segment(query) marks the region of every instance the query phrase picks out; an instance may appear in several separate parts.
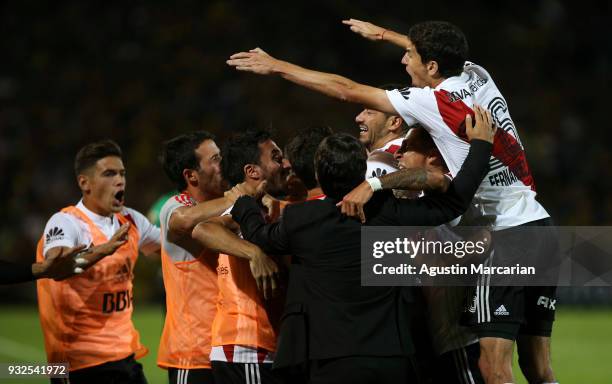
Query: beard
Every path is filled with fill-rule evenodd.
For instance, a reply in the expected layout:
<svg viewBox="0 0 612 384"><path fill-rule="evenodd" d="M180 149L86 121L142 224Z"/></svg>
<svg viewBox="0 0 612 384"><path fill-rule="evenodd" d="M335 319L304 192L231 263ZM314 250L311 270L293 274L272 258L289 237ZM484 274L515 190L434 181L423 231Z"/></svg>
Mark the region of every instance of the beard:
<svg viewBox="0 0 612 384"><path fill-rule="evenodd" d="M266 193L270 194L273 197L278 199L283 197L287 195L288 190L287 185L287 172L280 172L271 180L267 181L266 189Z"/></svg>

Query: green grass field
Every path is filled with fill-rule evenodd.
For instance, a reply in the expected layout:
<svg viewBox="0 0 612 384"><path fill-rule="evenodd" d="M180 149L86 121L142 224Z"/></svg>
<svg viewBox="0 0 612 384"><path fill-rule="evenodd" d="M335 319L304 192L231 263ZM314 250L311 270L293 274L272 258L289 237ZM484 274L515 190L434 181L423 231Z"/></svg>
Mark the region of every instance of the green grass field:
<svg viewBox="0 0 612 384"><path fill-rule="evenodd" d="M612 345L612 310L559 310L553 334L553 366L561 383L600 384L612 383L612 364L609 358ZM45 362L42 337L36 309L28 307L0 307L0 363L19 362ZM155 364L156 353L163 320L161 308L157 307L138 307L135 312L135 323L141 334L143 343L150 349L150 354L141 360L150 384L167 383L166 371L159 369ZM24 379L13 381L0 379L1 383L47 383L47 380ZM518 383L525 383L517 367L514 367Z"/></svg>

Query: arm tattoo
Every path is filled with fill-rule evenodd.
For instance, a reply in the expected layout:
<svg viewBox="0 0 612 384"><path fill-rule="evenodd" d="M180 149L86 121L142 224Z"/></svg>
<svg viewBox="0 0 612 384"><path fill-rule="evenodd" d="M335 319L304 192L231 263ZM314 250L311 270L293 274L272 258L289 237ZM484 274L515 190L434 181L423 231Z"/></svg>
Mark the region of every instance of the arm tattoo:
<svg viewBox="0 0 612 384"><path fill-rule="evenodd" d="M445 177L439 177L423 168L412 168L410 169L405 169L382 176L380 179L382 187L386 190L391 189L398 189L419 191L424 190L430 190L445 189Z"/></svg>

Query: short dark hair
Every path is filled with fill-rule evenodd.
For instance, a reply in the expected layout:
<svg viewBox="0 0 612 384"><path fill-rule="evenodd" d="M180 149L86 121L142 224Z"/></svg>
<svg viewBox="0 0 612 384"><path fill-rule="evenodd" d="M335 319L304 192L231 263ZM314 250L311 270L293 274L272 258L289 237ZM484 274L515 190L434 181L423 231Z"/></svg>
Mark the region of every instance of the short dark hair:
<svg viewBox="0 0 612 384"><path fill-rule="evenodd" d="M413 142L406 142L406 138L403 142L399 150L401 154L407 151L413 151L428 156L434 155L438 157L441 165L443 169L448 170L448 168L444 159L434 141L432 137L423 126L419 124L411 125L409 132L412 137Z"/></svg>
<svg viewBox="0 0 612 384"><path fill-rule="evenodd" d="M468 54L468 45L467 40L463 32L457 27L450 23L442 21L426 21L412 26L409 31L408 36L411 41L420 55L423 63L430 61L436 61L438 64L438 70L441 75L445 77L455 76L461 73Z"/></svg>
<svg viewBox="0 0 612 384"><path fill-rule="evenodd" d="M414 124L416 125L411 126L409 131L414 138L412 142L406 144L408 145L403 144L400 150L404 152L409 150L417 152L424 154L428 154L434 151L438 151L437 147L431 136L424 127L419 124Z"/></svg>
<svg viewBox="0 0 612 384"><path fill-rule="evenodd" d="M338 133L327 137L320 144L315 155L315 166L319 183L324 193L331 198L338 200L342 198L358 185L365 180L367 153L365 148L359 140L353 136L345 133Z"/></svg>
<svg viewBox="0 0 612 384"><path fill-rule="evenodd" d="M122 152L118 144L110 139L106 139L88 144L79 149L75 157L74 164L74 169L77 176L95 165L98 160L111 156L122 157Z"/></svg>
<svg viewBox="0 0 612 384"><path fill-rule="evenodd" d="M269 131L261 130L251 130L231 136L222 146L221 155L222 155L221 166L222 175L228 182L231 187L244 181L244 167L248 164L259 164L261 153L259 144L271 139L271 135Z"/></svg>
<svg viewBox="0 0 612 384"><path fill-rule="evenodd" d="M163 143L160 155L160 161L165 172L168 177L174 184L179 192L183 191L187 188L187 184L183 176L183 169L194 169L198 171L200 159L196 152L197 148L206 140L214 140L215 136L209 132L203 131L195 131L178 136Z"/></svg>
<svg viewBox="0 0 612 384"><path fill-rule="evenodd" d="M333 134L333 130L328 126L312 126L301 132L289 142L286 147L286 156L290 163L293 171L299 179L303 182L307 189L312 189L316 187L317 183L315 175L314 161L315 153L320 143L327 137Z"/></svg>

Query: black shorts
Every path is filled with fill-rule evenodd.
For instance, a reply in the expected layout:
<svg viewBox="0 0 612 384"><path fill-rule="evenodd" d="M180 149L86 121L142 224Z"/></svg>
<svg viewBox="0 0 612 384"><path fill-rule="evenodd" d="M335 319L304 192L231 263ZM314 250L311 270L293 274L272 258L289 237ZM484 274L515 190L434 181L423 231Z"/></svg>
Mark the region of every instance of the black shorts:
<svg viewBox="0 0 612 384"><path fill-rule="evenodd" d="M213 375L216 383L231 384L281 384L284 382L279 375L272 371L272 363L240 363L217 361L211 361Z"/></svg>
<svg viewBox="0 0 612 384"><path fill-rule="evenodd" d="M556 286L498 286L490 285L490 280L480 277L477 285L468 296L462 321L464 325L470 326L479 337L497 337L515 340L519 334L550 337L554 320L556 307ZM548 235L541 238L525 239L520 235L516 237L514 250L522 248L526 252L543 255L556 252L556 239L551 239ZM552 221L548 218L524 224L523 226L552 226ZM510 238L515 235L510 228L493 234L493 236L503 236ZM503 255L504 250L495 249L493 260L501 254Z"/></svg>
<svg viewBox="0 0 612 384"><path fill-rule="evenodd" d="M214 384L215 382L212 372L212 369L188 369L168 368L168 376L170 384Z"/></svg>
<svg viewBox="0 0 612 384"><path fill-rule="evenodd" d="M106 384L110 383L119 384L148 384L143 372L142 365L135 360L133 354L125 359L109 362L99 365L93 367L76 370L69 373L69 380L63 379L51 379L52 384L68 383L73 384Z"/></svg>
<svg viewBox="0 0 612 384"><path fill-rule="evenodd" d="M464 347L449 351L437 357L431 371L432 377L432 383L459 384L484 384L484 380L480 372L478 364L480 353L480 347L478 342Z"/></svg>

